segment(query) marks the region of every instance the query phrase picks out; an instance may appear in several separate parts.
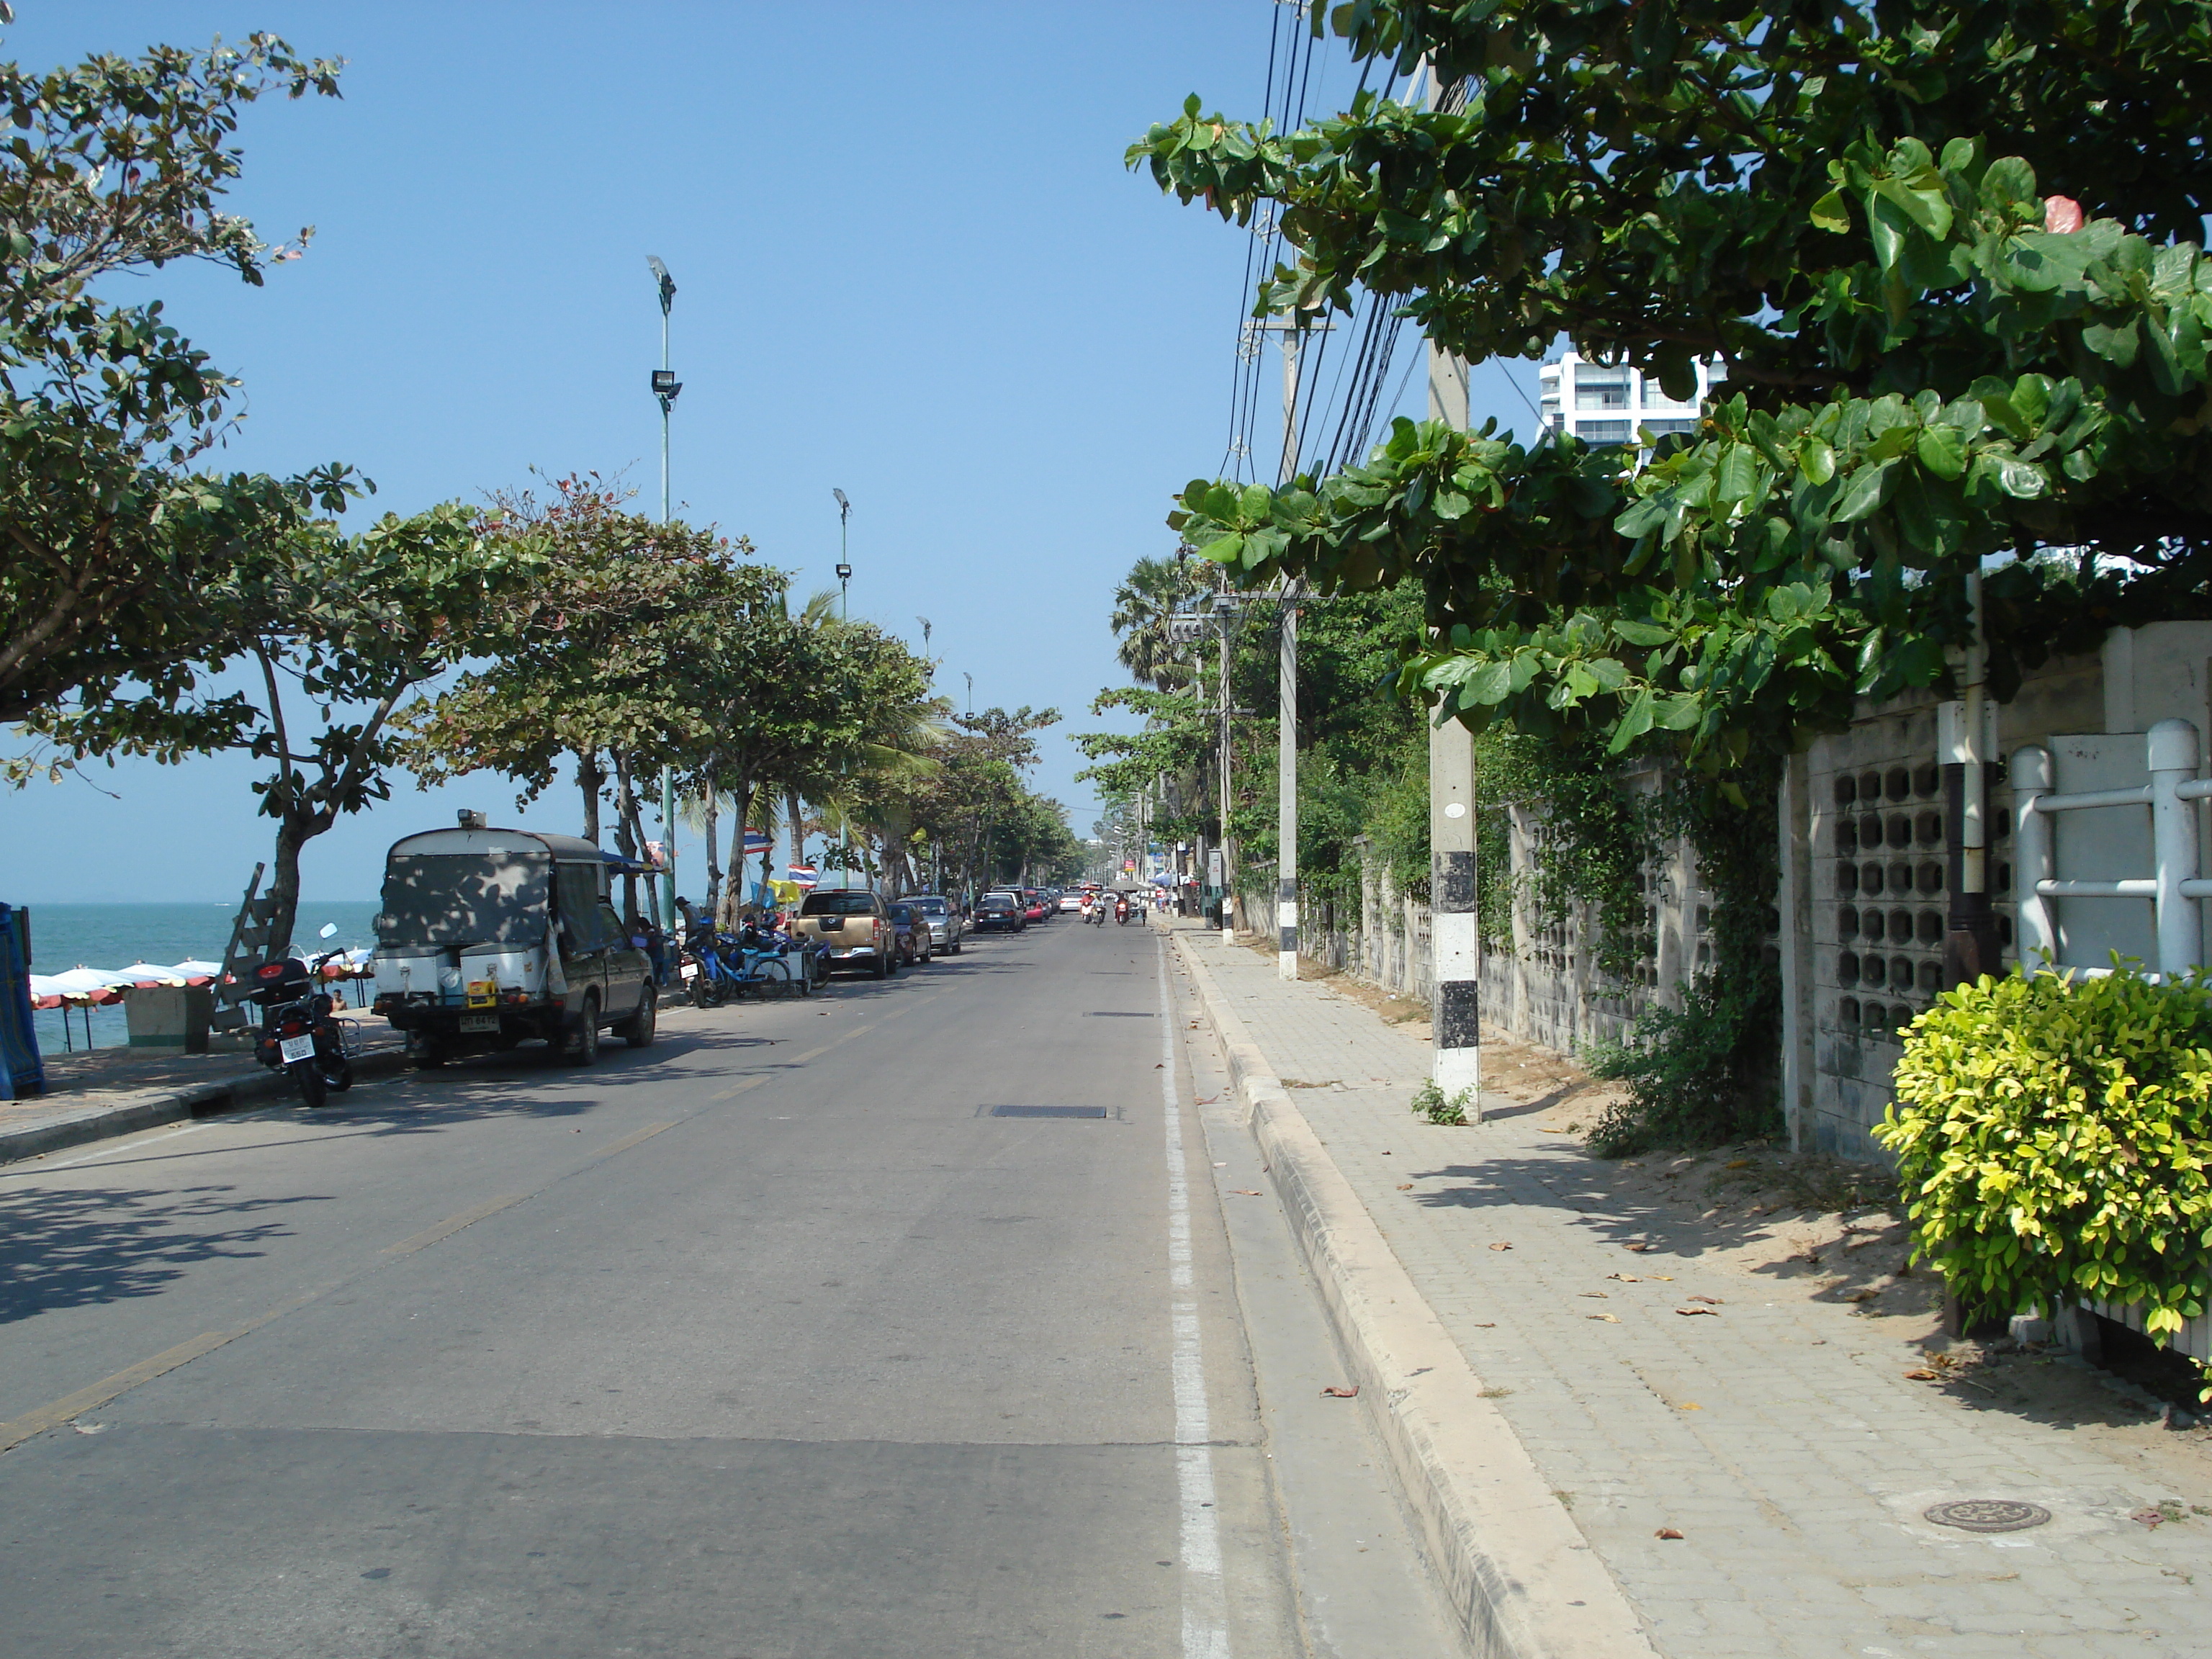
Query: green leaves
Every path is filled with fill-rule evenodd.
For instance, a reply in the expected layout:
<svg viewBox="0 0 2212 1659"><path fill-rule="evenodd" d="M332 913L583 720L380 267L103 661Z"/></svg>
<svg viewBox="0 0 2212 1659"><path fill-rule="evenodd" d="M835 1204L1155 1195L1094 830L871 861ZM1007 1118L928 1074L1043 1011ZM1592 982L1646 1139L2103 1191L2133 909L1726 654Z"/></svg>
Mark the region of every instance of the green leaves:
<svg viewBox="0 0 2212 1659"><path fill-rule="evenodd" d="M2138 1306L2151 1333L2166 1335L2203 1311L2212 1282L2212 1182L2205 1149L2212 1139L2212 987L2201 974L2161 985L2117 960L2112 975L2080 980L2048 972L1990 979L1948 993L1910 1029L1896 1076L1897 1102L1875 1134L1895 1153L1909 1193L1917 1256L1935 1262L1964 1298L1994 1316L2087 1299Z"/></svg>

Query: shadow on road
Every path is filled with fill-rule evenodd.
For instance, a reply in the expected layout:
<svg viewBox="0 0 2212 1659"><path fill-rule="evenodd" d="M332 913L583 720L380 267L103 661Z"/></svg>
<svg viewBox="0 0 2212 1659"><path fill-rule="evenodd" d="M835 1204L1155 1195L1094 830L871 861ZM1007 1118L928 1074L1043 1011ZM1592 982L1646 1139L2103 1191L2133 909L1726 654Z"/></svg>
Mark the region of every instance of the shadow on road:
<svg viewBox="0 0 2212 1659"><path fill-rule="evenodd" d="M157 1294L195 1264L219 1258L250 1258L266 1253L259 1247L293 1232L285 1218L294 1206L331 1201L325 1195L304 1194L282 1198L241 1198L231 1186L205 1186L161 1191L115 1188L31 1190L0 1196L0 1237L6 1240L0 1259L0 1324L16 1322L48 1310L94 1305Z"/></svg>

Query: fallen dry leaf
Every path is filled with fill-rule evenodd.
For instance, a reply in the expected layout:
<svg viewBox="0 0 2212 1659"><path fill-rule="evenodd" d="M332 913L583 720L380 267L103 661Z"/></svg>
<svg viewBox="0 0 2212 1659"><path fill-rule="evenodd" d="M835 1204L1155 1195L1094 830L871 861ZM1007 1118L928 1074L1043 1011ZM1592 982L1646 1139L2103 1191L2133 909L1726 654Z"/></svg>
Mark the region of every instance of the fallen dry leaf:
<svg viewBox="0 0 2212 1659"><path fill-rule="evenodd" d="M1712 1306L1724 1305L1723 1299L1700 1294L1688 1296L1687 1300Z"/></svg>
<svg viewBox="0 0 2212 1659"><path fill-rule="evenodd" d="M1403 1191L1413 1190L1413 1183L1399 1183L1395 1190Z"/></svg>
<svg viewBox="0 0 2212 1659"><path fill-rule="evenodd" d="M1846 1302L1854 1304L1868 1302L1875 1298L1881 1294L1880 1288L1867 1288L1843 1298Z"/></svg>
<svg viewBox="0 0 2212 1659"><path fill-rule="evenodd" d="M1474 1328L1495 1328L1496 1322L1477 1322Z"/></svg>
<svg viewBox="0 0 2212 1659"><path fill-rule="evenodd" d="M1907 1380L1924 1381L1937 1380L1938 1373L1932 1370L1924 1368L1918 1368L1902 1373Z"/></svg>
<svg viewBox="0 0 2212 1659"><path fill-rule="evenodd" d="M1723 1167L1731 1170L1745 1169L1750 1167L1752 1160L1746 1158L1728 1161Z"/></svg>
<svg viewBox="0 0 2212 1659"><path fill-rule="evenodd" d="M1358 1391L1358 1385L1326 1387L1321 1391L1323 1396L1347 1399L1357 1397Z"/></svg>
<svg viewBox="0 0 2212 1659"><path fill-rule="evenodd" d="M1493 1242L1487 1247L1493 1251L1501 1251L1510 1250L1513 1247L1510 1243L1503 1242Z"/></svg>
<svg viewBox="0 0 2212 1659"><path fill-rule="evenodd" d="M1579 1292L1582 1297L1588 1298L1607 1299L1607 1293L1601 1291Z"/></svg>
<svg viewBox="0 0 2212 1659"><path fill-rule="evenodd" d="M1681 1402L1677 1408L1684 1412L1702 1411L1702 1406L1696 1402Z"/></svg>
<svg viewBox="0 0 2212 1659"><path fill-rule="evenodd" d="M1655 1247L1648 1243L1632 1243L1625 1245L1625 1249L1636 1253L1646 1253Z"/></svg>
<svg viewBox="0 0 2212 1659"><path fill-rule="evenodd" d="M1261 1194L1256 1189L1231 1189L1235 1195L1245 1195L1258 1196Z"/></svg>
<svg viewBox="0 0 2212 1659"><path fill-rule="evenodd" d="M1655 1536L1662 1540L1680 1540L1683 1539L1684 1534L1679 1530L1672 1528L1663 1527L1656 1530Z"/></svg>
<svg viewBox="0 0 2212 1659"><path fill-rule="evenodd" d="M1656 1275L1646 1276L1656 1282L1673 1282L1674 1275Z"/></svg>
<svg viewBox="0 0 2212 1659"><path fill-rule="evenodd" d="M1586 1316L1589 1319L1617 1323L1620 1322L1618 1316L1607 1313L1597 1313Z"/></svg>
<svg viewBox="0 0 2212 1659"><path fill-rule="evenodd" d="M2157 1509L2147 1508L2135 1512L2130 1516L2131 1519L2150 1528L2155 1528L2165 1522L2167 1517Z"/></svg>
<svg viewBox="0 0 2212 1659"><path fill-rule="evenodd" d="M1678 1315L1691 1316L1719 1316L1716 1310L1710 1307L1698 1306L1697 1307L1678 1307L1675 1310Z"/></svg>
<svg viewBox="0 0 2212 1659"><path fill-rule="evenodd" d="M1627 1283L1643 1282L1638 1276L1616 1273L1607 1275L1609 1279Z"/></svg>

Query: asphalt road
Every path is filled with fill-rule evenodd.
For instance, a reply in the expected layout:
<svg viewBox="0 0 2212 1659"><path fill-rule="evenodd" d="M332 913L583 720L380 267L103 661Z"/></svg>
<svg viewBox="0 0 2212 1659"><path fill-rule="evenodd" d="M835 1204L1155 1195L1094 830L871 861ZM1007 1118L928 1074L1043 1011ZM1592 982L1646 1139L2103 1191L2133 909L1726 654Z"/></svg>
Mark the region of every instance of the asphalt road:
<svg viewBox="0 0 2212 1659"><path fill-rule="evenodd" d="M594 1071L557 1068L531 1049L357 1089L321 1113L270 1108L0 1170L0 1653L54 1659L384 1659L384 1656L948 1656L1411 1655L1452 1650L1356 1413L1318 1395L1334 1358L1279 1221L1253 1203L1224 1225L1222 1186L1256 1187L1249 1146L1194 1103L1221 1092L1157 936L1066 920L815 1000L670 1015L649 1050L611 1046Z"/></svg>

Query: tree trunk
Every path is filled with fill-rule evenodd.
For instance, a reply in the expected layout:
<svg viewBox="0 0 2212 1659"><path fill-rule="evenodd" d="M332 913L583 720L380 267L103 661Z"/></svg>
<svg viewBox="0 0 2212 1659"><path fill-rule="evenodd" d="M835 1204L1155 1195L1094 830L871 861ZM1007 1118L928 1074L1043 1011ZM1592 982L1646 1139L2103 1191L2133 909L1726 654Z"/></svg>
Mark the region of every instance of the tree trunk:
<svg viewBox="0 0 2212 1659"><path fill-rule="evenodd" d="M744 897L744 837L753 792L750 780L742 780L732 790L732 829L729 846L728 864L731 874L728 889L723 896L720 920L722 926L733 927Z"/></svg>
<svg viewBox="0 0 2212 1659"><path fill-rule="evenodd" d="M276 902L264 951L264 960L280 958L289 950L295 927L300 893L300 855L304 844L316 831L310 825L313 814L290 813L279 820L269 895Z"/></svg>
<svg viewBox="0 0 2212 1659"><path fill-rule="evenodd" d="M596 844L599 837L599 813L601 793L605 787L605 775L596 751L579 751L577 757L577 781L583 798L583 820L582 838Z"/></svg>
<svg viewBox="0 0 2212 1659"><path fill-rule="evenodd" d="M617 849L627 859L636 860L642 854L636 804L627 752L617 748L611 752L617 782ZM623 878L622 915L625 924L638 910L636 877L626 873Z"/></svg>
<svg viewBox="0 0 2212 1659"><path fill-rule="evenodd" d="M719 792L709 785L703 795L705 857L708 876L704 906L711 914L719 903L722 878L719 858L718 836Z"/></svg>

